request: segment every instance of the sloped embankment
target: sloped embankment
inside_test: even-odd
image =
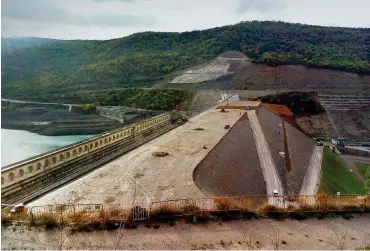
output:
[[[260,165],[256,149],[252,130],[250,126],[247,114],[244,114],[241,118],[222,139],[198,165],[193,172],[193,178],[196,185],[208,196],[231,196],[254,195],[266,195],[266,187]]]
[[[286,128],[286,133],[288,149],[290,157],[291,170],[290,175],[291,180],[290,184],[291,192],[298,194],[301,188],[307,169],[310,164],[310,160],[314,150],[315,144],[313,140],[309,137],[290,124],[285,122]]]

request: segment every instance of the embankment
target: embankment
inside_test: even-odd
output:
[[[256,149],[252,130],[250,126],[247,114],[244,114],[240,119],[202,161],[194,170],[193,177],[195,184],[208,196],[232,196],[255,195],[266,195],[266,187],[260,165]]]

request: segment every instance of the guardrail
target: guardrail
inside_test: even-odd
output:
[[[370,212],[370,195],[315,195],[311,196],[301,195],[295,196],[254,196],[232,197],[199,198],[194,200],[189,198],[183,199],[160,201],[154,201],[147,205],[137,204],[130,205],[120,204],[62,204],[30,207],[28,211],[28,215],[30,222],[42,222],[50,218],[59,223],[73,223],[114,220],[115,221],[128,221],[157,220],[177,217],[192,216],[193,217],[223,213],[227,212],[231,213],[236,212],[241,216],[246,213],[261,215],[272,213],[318,213],[341,212]]]

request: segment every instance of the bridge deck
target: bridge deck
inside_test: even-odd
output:
[[[42,205],[58,203],[132,203],[132,201],[146,203],[150,201],[171,199],[205,197],[193,182],[193,170],[198,164],[221,139],[228,132],[223,128],[227,124],[233,126],[246,111],[233,110],[223,113],[214,108],[202,113],[190,119],[187,123],[144,145],[126,154],[121,157],[75,181],[40,198],[29,204],[36,205]],[[164,157],[155,157],[151,155],[156,151],[164,151],[170,154]],[[201,127],[205,130],[194,130]]]

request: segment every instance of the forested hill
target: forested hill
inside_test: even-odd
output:
[[[31,37],[1,37],[1,46],[3,51],[7,51],[13,49],[17,49],[22,47],[26,47],[30,46],[39,45],[46,43],[54,42],[59,40],[47,38]]]
[[[169,73],[213,58],[223,52],[231,50],[241,51],[257,62],[273,65],[290,64],[298,64],[314,67],[335,69],[363,74],[370,74],[370,29],[363,29],[313,26],[280,22],[263,22],[253,21],[205,30],[179,33],[157,32],[138,33],[127,37],[104,41],[92,41],[82,40],[68,41],[52,40],[24,47],[6,49],[2,42],[2,86],[3,96],[10,96],[22,94],[30,95],[51,92],[63,92],[67,89],[107,89],[113,87],[127,87],[149,85]]]

